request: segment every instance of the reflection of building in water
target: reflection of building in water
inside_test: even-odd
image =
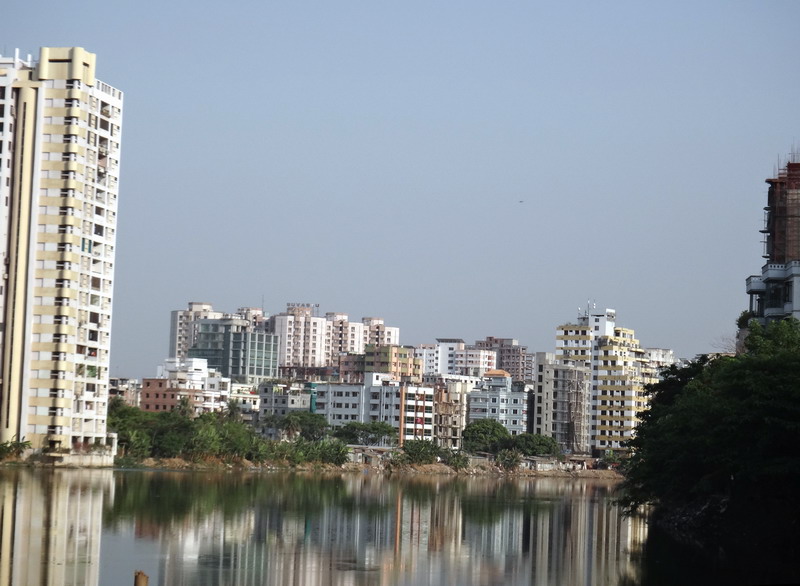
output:
[[[374,475],[353,475],[328,483],[308,477],[308,483],[276,482],[267,501],[249,504],[239,513],[215,511],[192,523],[185,519],[160,527],[162,560],[158,584],[173,586],[210,583],[331,585],[388,584],[581,584],[616,583],[625,578],[636,578],[637,571],[628,559],[643,543],[645,527],[642,521],[622,517],[618,508],[609,504],[611,484],[555,479],[522,480],[504,483],[490,478],[461,480],[434,477],[398,482]]]
[[[50,585],[55,586],[89,586],[99,584],[100,550],[103,505],[106,499],[113,501],[113,472],[109,470],[42,472],[21,470],[0,484],[0,586]]]
[[[519,482],[517,501],[526,501],[534,505],[529,512],[503,506],[501,516],[491,524],[472,523],[468,525],[464,536],[473,554],[487,558],[485,563],[501,566],[503,575],[529,575],[531,584],[584,584],[617,583],[621,577],[632,575],[635,571],[629,560],[629,554],[642,547],[646,533],[644,520],[624,517],[619,507],[609,505],[610,489],[608,484],[583,482],[565,482],[561,479],[540,479]]]

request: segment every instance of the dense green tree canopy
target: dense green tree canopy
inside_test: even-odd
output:
[[[288,413],[279,423],[279,427],[285,431],[290,438],[300,437],[308,441],[316,441],[322,439],[326,435],[328,424],[324,415],[302,411]]]
[[[120,399],[115,397],[109,402],[108,421],[109,430],[118,432],[121,453],[132,459],[181,457],[196,460],[219,458],[228,461],[242,458],[257,462],[269,460],[297,464],[313,461],[341,464],[347,459],[347,447],[339,440],[323,440],[328,425],[323,415],[307,413],[294,413],[280,421],[286,429],[294,430],[295,442],[272,442],[258,436],[250,425],[241,421],[238,405],[231,401],[222,412],[203,414],[193,419],[180,402],[175,410],[152,413],[128,406]]]
[[[800,520],[795,494],[800,485],[800,460],[797,443],[800,436],[800,321],[774,322],[765,328],[753,322],[746,344],[747,352],[737,356],[698,360],[682,368],[669,368],[661,382],[650,387],[651,406],[643,415],[635,438],[630,442],[631,456],[626,472],[624,504],[631,508],[647,503],[655,503],[668,510],[687,506],[699,508],[710,502],[724,503],[726,522],[741,523],[752,517],[766,518],[772,512],[780,522],[796,527]]]
[[[472,422],[466,425],[462,433],[463,446],[465,450],[472,453],[481,452],[495,452],[510,435],[509,431],[498,421],[491,419],[484,419]]]
[[[507,449],[516,450],[522,455],[527,456],[556,456],[560,454],[560,449],[558,444],[554,438],[537,434],[525,433],[510,437],[504,442]]]
[[[385,439],[390,440],[396,436],[396,431],[389,423],[377,421],[367,423],[355,422],[351,421],[344,425],[335,429],[333,435],[348,444],[369,445],[376,445]]]

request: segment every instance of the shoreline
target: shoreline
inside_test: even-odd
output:
[[[227,463],[221,460],[193,462],[177,458],[148,458],[129,466],[119,465],[104,467],[78,466],[57,466],[47,463],[24,461],[7,461],[0,463],[0,469],[14,469],[27,468],[61,470],[95,470],[100,469],[126,471],[161,471],[269,473],[280,472],[366,474],[387,475],[436,475],[469,477],[482,476],[516,478],[559,478],[596,479],[621,481],[624,475],[614,470],[587,469],[575,470],[530,470],[526,469],[509,472],[494,466],[480,465],[457,471],[444,464],[412,464],[400,466],[371,466],[355,463],[346,463],[340,466],[331,464],[311,463],[296,465],[281,463],[271,463],[258,465],[245,460],[233,463]]]

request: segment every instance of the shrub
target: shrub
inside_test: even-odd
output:
[[[427,440],[407,440],[403,446],[403,451],[407,458],[408,463],[413,464],[428,464],[435,463],[440,456],[441,452],[439,447],[432,442]]]
[[[442,462],[457,471],[468,469],[470,464],[470,458],[465,452],[461,451],[442,450],[441,454]]]
[[[516,470],[522,462],[522,456],[519,451],[511,449],[503,449],[497,454],[496,461],[503,469],[510,472]]]

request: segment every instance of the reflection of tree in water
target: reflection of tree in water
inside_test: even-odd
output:
[[[550,509],[553,505],[552,500],[539,497],[527,486],[533,481],[527,480],[522,484],[517,480],[499,480],[494,479],[487,481],[477,481],[467,486],[461,496],[461,506],[464,520],[480,524],[490,524],[497,523],[509,514],[522,515],[526,518],[537,515],[541,509]]]
[[[132,519],[159,525],[194,517],[204,517],[213,513],[222,514],[224,518],[232,518],[254,509],[273,509],[288,513],[297,512],[312,516],[333,508],[349,511],[357,510],[369,514],[377,514],[387,508],[388,500],[377,490],[354,490],[358,485],[341,476],[317,476],[302,474],[263,474],[148,471],[144,472],[120,472],[115,475],[115,500],[105,513],[106,522],[112,527],[118,521]]]

